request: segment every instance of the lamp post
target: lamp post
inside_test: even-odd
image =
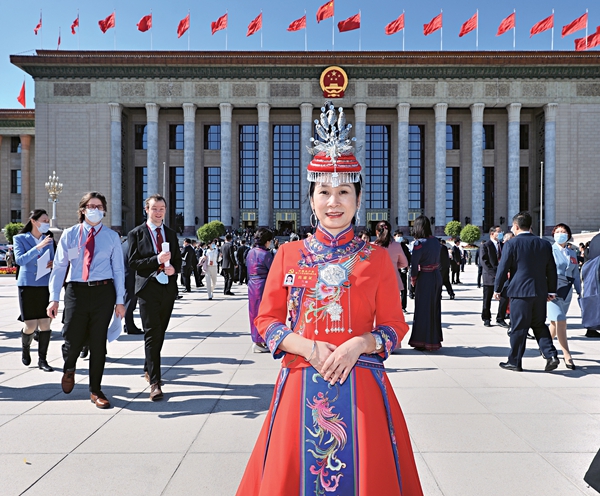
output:
[[[45,183],[45,187],[48,192],[49,196],[49,202],[52,203],[52,210],[51,227],[56,228],[56,204],[58,201],[58,197],[61,193],[63,188],[63,184],[59,182],[58,176],[56,174],[54,170],[53,173],[49,178],[49,181]]]

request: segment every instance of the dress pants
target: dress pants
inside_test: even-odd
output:
[[[460,265],[457,263],[453,262],[451,263],[452,277],[452,284],[460,283]]]
[[[213,297],[213,292],[215,288],[217,281],[217,266],[213,265],[213,266],[208,265],[206,271],[206,283],[208,295],[208,299]]]
[[[510,340],[511,350],[507,360],[511,365],[522,366],[522,358],[526,349],[527,333],[530,327],[531,328],[544,358],[557,357],[557,351],[553,344],[550,332],[548,327],[545,323],[546,317],[546,297],[510,298],[511,316],[511,325]]]
[[[483,285],[483,303],[481,317],[483,321],[487,320],[491,320],[491,303],[494,292],[494,285]]]
[[[135,324],[133,318],[133,314],[137,305],[137,296],[135,293],[135,271],[130,271],[125,278],[125,297],[124,302],[126,310],[124,320],[124,324],[127,329],[135,329]]]
[[[446,270],[441,271],[442,279],[442,286],[444,286],[449,296],[454,296],[454,292],[451,284],[450,279],[449,269],[444,269]]]
[[[90,353],[89,366],[89,392],[97,393],[101,391],[101,383],[105,364],[107,332],[114,310],[116,299],[116,292],[113,283],[96,286],[89,286],[85,283],[76,283],[72,282],[67,284],[64,299],[65,308],[63,313],[64,317],[63,335],[68,343],[64,368],[64,372],[76,368],[76,363],[83,346],[89,342]]]
[[[185,287],[186,291],[190,292],[191,290],[191,276],[193,271],[192,267],[191,267],[186,266],[182,268],[181,277],[181,284]]]
[[[240,263],[239,268],[239,283],[242,284],[246,284],[248,283],[247,266],[245,265],[241,265]]]
[[[193,266],[193,271],[195,282],[197,288],[201,287],[202,283],[202,278],[201,269],[197,266]]]
[[[235,267],[231,266],[230,268],[223,268],[222,271],[225,280],[224,285],[224,294],[231,292],[234,276]]]
[[[482,274],[482,270],[483,270],[482,266],[479,265],[478,267],[477,278],[477,286],[479,287],[481,286]]]
[[[509,300],[505,295],[501,294],[499,302],[497,317],[496,316],[497,321],[500,320],[504,320],[506,316],[508,309]]]
[[[163,285],[157,282],[154,277],[147,282],[147,285],[138,296],[139,302],[140,314],[144,331],[145,351],[145,364],[144,371],[148,373],[150,384],[158,384],[161,380],[161,352],[164,341],[166,331],[174,305],[174,297],[169,293],[168,285]]]

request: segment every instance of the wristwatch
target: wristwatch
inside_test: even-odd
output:
[[[380,335],[375,333],[373,335],[375,339],[376,345],[376,349],[375,347],[374,353],[380,353],[382,352],[384,348],[384,344],[382,339]]]

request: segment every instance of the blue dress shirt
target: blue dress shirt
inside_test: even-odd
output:
[[[113,279],[116,292],[116,304],[124,304],[124,266],[122,249],[119,235],[114,231],[100,223],[94,227],[96,232],[94,253],[89,271],[88,282]],[[60,301],[60,293],[69,263],[69,249],[76,255],[70,261],[70,269],[66,282],[84,282],[82,277],[83,261],[85,249],[85,243],[91,226],[85,221],[65,230],[60,239],[54,260],[53,270],[49,280],[50,292],[50,301]]]
[[[54,243],[51,243],[40,250],[37,249],[37,245],[40,240],[36,239],[31,232],[15,235],[13,239],[15,258],[16,264],[20,266],[17,281],[17,286],[47,286],[50,278],[50,272],[37,280],[37,261],[46,251],[50,251],[50,261],[54,256]]]

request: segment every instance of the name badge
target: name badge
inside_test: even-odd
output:
[[[68,254],[68,260],[71,261],[78,258],[79,254],[79,249],[76,247],[72,248],[69,248],[68,251],[67,256]]]
[[[318,279],[318,268],[299,268],[295,267],[293,268],[289,268],[284,275],[283,286],[290,287],[296,287],[313,288],[316,286]]]

